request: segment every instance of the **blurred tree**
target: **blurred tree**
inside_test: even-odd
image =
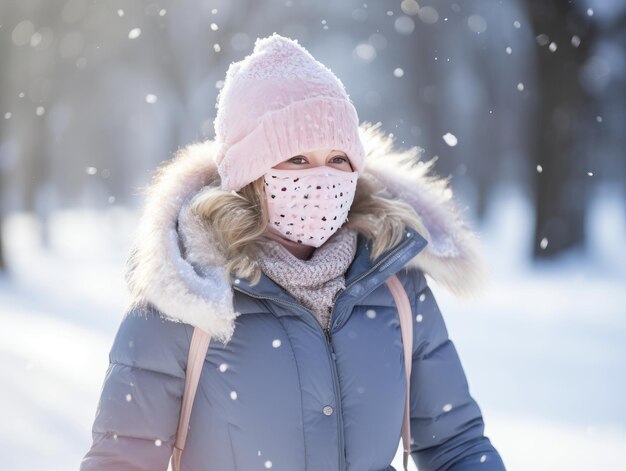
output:
[[[42,243],[47,246],[48,236],[46,220],[52,208],[45,193],[40,192],[49,178],[49,162],[50,144],[46,138],[46,124],[51,92],[58,74],[51,72],[51,66],[57,63],[55,54],[47,54],[45,46],[45,28],[41,27],[50,24],[52,28],[60,22],[56,8],[56,2],[1,2],[0,54],[3,62],[12,73],[2,75],[0,81],[1,109],[11,111],[10,120],[5,119],[5,126],[0,137],[15,144],[17,155],[17,165],[13,168],[8,168],[11,180],[5,180],[5,185],[19,191],[19,203],[25,211],[34,212],[42,222],[39,226]],[[3,196],[8,196],[6,190]]]
[[[61,58],[60,49],[54,48],[50,51],[38,50],[34,34],[27,45],[21,46],[18,56],[18,63],[22,61],[22,67],[29,72],[25,101],[21,102],[20,130],[20,158],[22,177],[22,199],[23,209],[36,215],[38,219],[39,236],[43,247],[50,247],[49,219],[54,209],[47,190],[50,186],[51,141],[46,137],[50,118],[48,114],[52,104],[57,97],[60,84],[66,79],[67,73],[65,63]],[[28,2],[15,2],[17,7],[15,19],[17,21],[27,18],[32,21],[37,32],[45,25],[56,31],[62,31],[64,26],[59,4],[55,2],[34,2],[37,8],[33,10],[33,5]]]
[[[6,165],[0,152],[0,272],[6,271],[6,263],[4,253],[3,222],[5,207],[3,198],[5,194]],[[5,128],[4,124],[8,121],[3,117],[7,111],[6,106],[7,82],[8,75],[5,73],[0,73],[0,122],[3,124],[0,128],[0,141],[5,134]],[[8,28],[4,27],[0,27],[0,63],[6,64],[10,51],[11,43],[10,32]],[[6,21],[10,16],[9,8],[6,2],[0,2],[0,18]]]
[[[538,77],[535,98],[535,109],[534,130],[530,147],[535,164],[542,169],[534,172],[533,190],[535,195],[536,220],[533,258],[551,257],[567,249],[580,245],[584,242],[585,201],[589,188],[584,141],[585,130],[591,123],[589,104],[592,98],[584,88],[580,79],[582,70],[596,37],[596,30],[589,17],[570,1],[563,0],[548,2],[541,0],[527,0],[526,4],[536,37],[538,48],[536,54]]]

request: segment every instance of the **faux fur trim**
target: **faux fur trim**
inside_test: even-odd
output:
[[[167,319],[186,323],[199,327],[225,343],[233,336],[236,313],[233,308],[233,294],[229,279],[222,268],[223,264],[218,250],[210,242],[210,234],[193,226],[194,221],[184,210],[191,197],[203,187],[211,183],[217,176],[217,167],[213,160],[217,147],[214,141],[209,140],[201,143],[192,143],[177,151],[172,159],[161,164],[154,173],[153,180],[147,189],[142,213],[131,252],[128,258],[125,276],[133,305],[143,305],[150,301]],[[208,250],[196,251],[202,237],[206,240]],[[206,266],[190,263],[194,258],[198,261],[203,255]],[[191,250],[185,255],[185,241],[190,242]],[[178,227],[179,215],[183,216]]]
[[[489,276],[489,268],[483,256],[479,238],[463,218],[464,208],[459,207],[454,199],[453,192],[449,185],[450,178],[445,178],[435,175],[429,175],[434,166],[436,157],[426,162],[419,160],[419,146],[404,150],[395,149],[393,138],[380,132],[380,123],[372,125],[366,122],[360,126],[361,134],[366,150],[366,172],[374,176],[387,190],[390,194],[410,204],[421,218],[426,233],[420,234],[427,239],[428,245],[406,266],[419,268],[438,283],[458,297],[467,297],[476,295],[485,285]]]
[[[226,344],[232,336],[237,314],[233,307],[233,291],[230,285],[230,277],[225,274],[223,256],[207,230],[187,209],[191,198],[205,186],[220,185],[214,158],[219,147],[212,139],[190,144],[178,150],[172,159],[164,162],[157,168],[145,192],[144,206],[127,263],[125,276],[133,305],[153,304],[168,319],[199,327]],[[402,199],[415,208],[423,223],[422,235],[429,243],[407,266],[420,269],[457,296],[474,295],[486,280],[487,266],[480,253],[478,238],[463,221],[461,211],[454,202],[448,179],[429,175],[435,159],[425,162],[418,160],[418,147],[397,151],[391,137],[383,134],[378,123],[374,125],[366,122],[358,127],[366,152],[365,172],[377,179],[391,195]]]

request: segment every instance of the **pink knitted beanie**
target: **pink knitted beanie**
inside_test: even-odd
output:
[[[219,92],[216,105],[217,113],[214,121],[215,139],[219,146],[215,157],[223,190],[237,190],[260,177],[275,165],[298,154],[325,148],[337,149],[346,152],[356,172],[362,172],[366,153],[359,135],[359,121],[357,112],[340,80],[295,40],[274,33],[266,38],[256,38],[253,52],[240,61],[231,63],[227,71],[223,87]]]

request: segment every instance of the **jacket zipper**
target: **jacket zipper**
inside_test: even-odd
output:
[[[331,368],[333,372],[333,385],[337,402],[339,449],[339,471],[345,470],[344,458],[345,448],[343,432],[343,423],[341,405],[341,392],[339,387],[338,374],[335,361],[336,357],[332,343],[329,329],[324,328],[320,325],[312,311],[300,304],[294,303],[269,296],[260,296],[249,292],[233,285],[233,289],[241,292],[257,299],[268,299],[280,304],[292,306],[303,309],[311,314],[314,319],[315,323],[319,328],[327,340],[325,343],[327,348],[327,352],[331,358]],[[334,302],[331,311],[331,320],[334,309]]]
[[[335,304],[338,295],[345,289],[341,289],[334,295],[332,304],[329,309],[329,317],[326,330],[327,346],[330,352],[332,359],[333,381],[336,392],[339,435],[339,470],[343,471],[345,468],[345,445],[342,404],[341,393],[339,385],[338,373],[336,363],[336,355],[332,341],[332,337],[330,333]]]
[[[394,260],[398,258],[398,254],[399,250],[405,247],[411,246],[415,244],[415,239],[411,238],[409,242],[404,241],[395,248],[386,256],[357,278],[344,288],[340,289],[334,296],[327,325],[324,329],[317,321],[313,312],[301,304],[283,300],[269,296],[260,296],[233,285],[232,288],[257,299],[267,299],[285,305],[294,306],[302,309],[310,313],[315,320],[315,324],[319,327],[326,339],[326,346],[331,358],[331,365],[333,372],[333,384],[337,401],[338,411],[339,455],[339,471],[345,470],[345,440],[343,426],[343,415],[340,389],[336,364],[336,356],[332,342],[332,337],[330,332],[332,325],[335,303],[338,296],[374,271],[385,262],[385,267]]]

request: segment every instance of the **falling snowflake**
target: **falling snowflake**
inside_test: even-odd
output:
[[[545,249],[547,247],[548,243],[548,239],[544,237],[544,238],[541,239],[540,244],[541,249]]]
[[[367,43],[361,43],[356,46],[353,53],[356,58],[362,62],[366,63],[372,62],[376,57],[376,49],[371,44]]]
[[[442,409],[444,412],[448,412],[452,410],[452,404],[448,403],[444,405]]]
[[[442,136],[443,139],[446,143],[447,144],[452,147],[456,146],[458,142],[458,140],[455,135],[451,134],[453,133],[448,132]]]
[[[272,345],[275,349],[276,348],[280,347],[281,343],[281,340],[279,339],[275,339],[272,341]]]
[[[147,94],[145,98],[145,101],[150,104],[153,104],[157,102],[158,98],[156,95],[152,94]]]
[[[371,319],[374,319],[376,316],[376,311],[372,309],[368,309],[366,312],[366,316]]]
[[[402,15],[395,19],[394,24],[394,28],[398,34],[409,35],[414,31],[415,27],[415,22],[411,17]]]
[[[230,397],[232,400],[236,400],[237,398],[237,392],[235,391],[231,391],[230,396]]]
[[[414,0],[403,0],[400,6],[403,12],[408,15],[416,15],[419,11],[420,8],[418,3]]]
[[[538,165],[537,164],[536,169],[538,173],[542,173],[542,169],[543,170],[541,165]]]
[[[437,22],[439,18],[438,12],[435,8],[428,6],[424,6],[419,9],[417,14],[421,21],[427,24],[433,24]]]
[[[475,14],[469,16],[467,20],[467,24],[470,30],[478,34],[483,33],[487,28],[487,24],[485,20],[482,16]]]
[[[226,363],[221,363],[219,366],[220,373],[221,372],[225,372],[228,368],[228,364]]]
[[[129,31],[128,36],[129,39],[134,39],[138,38],[141,34],[141,29],[139,28],[134,28]]]

